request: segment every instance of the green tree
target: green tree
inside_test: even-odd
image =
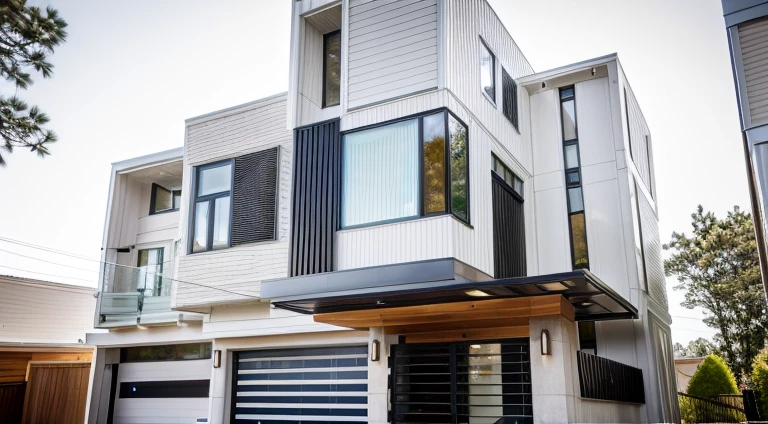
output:
[[[674,353],[676,357],[704,357],[714,352],[718,349],[713,343],[706,339],[702,338],[697,339],[689,342],[688,346],[683,346],[679,343],[675,343],[674,348]]]
[[[722,357],[715,354],[709,354],[702,362],[690,380],[687,390],[688,394],[701,397],[711,397],[724,394],[740,394],[734,375]]]
[[[705,324],[718,330],[715,336],[715,341],[726,361],[737,378],[748,377],[753,359],[764,344],[766,337],[766,305],[765,296],[761,282],[753,223],[750,214],[743,212],[737,207],[720,221],[712,212],[705,212],[700,204],[692,216],[693,233],[690,237],[682,233],[673,232],[671,241],[662,247],[672,253],[665,263],[666,276],[677,276],[678,284],[673,288],[685,291],[685,299],[681,305],[687,308],[703,307],[709,314],[704,320]]]
[[[761,411],[765,412],[768,411],[768,348],[764,348],[760,352],[754,359],[751,377],[752,377],[752,388],[760,393],[760,397],[758,401],[760,405]]]
[[[16,86],[16,90],[28,88],[33,82],[31,71],[35,71],[45,78],[51,78],[53,65],[47,61],[49,55],[54,54],[54,48],[67,39],[66,22],[59,17],[57,10],[49,7],[44,11],[37,7],[26,7],[26,0],[2,0],[0,4],[0,76]],[[49,154],[48,145],[56,141],[57,137],[53,131],[44,127],[50,118],[36,106],[30,107],[16,95],[6,96],[0,93],[0,149],[12,154],[14,147],[26,147],[43,157]],[[5,159],[0,154],[0,165],[5,165]]]

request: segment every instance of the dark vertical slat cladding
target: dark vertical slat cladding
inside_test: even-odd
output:
[[[518,130],[518,116],[517,93],[517,86],[513,78],[502,67],[503,114],[512,124]]]
[[[577,351],[577,361],[580,383],[581,397],[586,398],[636,403],[645,403],[642,370],[637,368],[581,351]]]
[[[334,234],[338,227],[340,178],[341,174],[341,143],[338,119],[311,126],[297,129],[294,134],[294,169],[291,232],[291,257],[289,270],[292,276],[312,274],[333,271]]]
[[[527,276],[526,265],[525,238],[524,211],[523,201],[504,180],[492,172],[493,183],[492,188],[493,225],[494,237],[493,241],[494,249],[494,260],[495,278],[505,278]]]
[[[277,147],[242,156],[235,159],[232,207],[231,242],[232,246],[249,243],[273,240],[277,239],[277,196],[279,192],[278,185],[279,149]]]

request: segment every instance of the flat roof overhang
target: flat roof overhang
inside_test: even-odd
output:
[[[404,308],[463,303],[474,309],[483,302],[500,301],[488,313],[497,314],[502,307],[522,307],[520,301],[511,303],[511,299],[528,300],[538,297],[550,299],[557,295],[573,308],[573,321],[589,321],[637,318],[637,309],[592,273],[585,270],[535,276],[495,279],[453,258],[440,259],[348,270],[262,282],[262,298],[269,298],[275,307],[306,314],[314,314],[316,321],[329,322],[318,317],[324,315],[358,311],[381,311],[377,316],[393,315],[399,307],[403,311],[416,312]],[[369,327],[361,320],[357,326],[351,321],[344,325],[354,328]]]

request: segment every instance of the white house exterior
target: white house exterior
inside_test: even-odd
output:
[[[293,2],[290,90],[285,93],[187,120],[184,148],[114,164],[104,237],[105,267],[95,323],[110,333],[89,335],[88,342],[98,345],[89,422],[208,422],[212,423],[385,422],[679,422],[669,324],[660,251],[651,135],[616,54],[536,73],[485,0],[301,0]],[[598,378],[597,368],[611,379]]]

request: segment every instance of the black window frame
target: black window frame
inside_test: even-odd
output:
[[[491,67],[491,73],[492,89],[493,95],[488,94],[482,85],[482,67],[481,67],[479,75],[480,75],[480,89],[483,94],[491,103],[495,107],[497,106],[496,95],[497,88],[496,83],[496,76],[497,78],[496,68],[497,60],[496,55],[494,52],[481,36],[480,38],[481,48],[484,48],[490,55],[492,60]]]
[[[519,198],[520,202],[524,200],[524,180],[515,173],[494,153],[492,153],[492,172],[500,178],[511,190],[514,195]],[[506,175],[501,174],[496,168],[497,164],[503,167],[505,172],[511,174],[513,179],[513,183],[512,184],[507,180]],[[519,181],[521,184],[521,191],[516,189],[514,182]]]
[[[519,133],[519,116],[518,93],[518,88],[516,82],[502,65],[501,69],[502,73],[502,99],[503,103],[502,107],[502,111],[504,115],[510,122],[517,132]],[[507,88],[507,82],[512,93],[507,94],[505,91]],[[509,100],[511,104],[509,104],[507,100]]]
[[[578,125],[578,113],[576,105],[576,91],[574,85],[559,87],[558,93],[560,122],[563,158],[563,163],[565,183],[565,192],[567,208],[572,269],[589,269],[590,265],[589,256],[589,247],[587,241],[586,207],[584,198],[583,183],[583,178],[581,170],[581,164]],[[574,245],[574,238],[572,221],[572,217],[580,214],[584,216],[584,233],[587,262],[585,266],[577,266]],[[565,129],[563,123],[563,109],[562,104],[568,101],[573,101],[574,109],[574,130],[575,138],[565,140]],[[581,193],[582,207],[580,211],[572,211],[572,208],[569,190],[579,188]],[[576,167],[566,168],[567,155],[566,150],[570,146],[575,146],[577,163]],[[578,175],[578,182],[569,183],[568,178],[569,175]],[[564,98],[562,92],[566,90],[571,90],[572,94]]]
[[[328,39],[336,35],[340,35],[339,46],[339,65],[341,69],[341,61],[343,56],[341,54],[341,29],[340,29],[323,34],[323,39],[322,82],[322,108],[334,107],[340,105],[341,95],[341,72],[339,72],[339,103],[327,104],[326,81],[328,76],[326,72],[327,71]]]
[[[470,163],[471,159],[469,126],[447,108],[443,107],[396,119],[350,130],[341,133],[341,144],[340,209],[340,217],[337,230],[346,230],[377,226],[392,223],[408,221],[445,215],[450,215],[471,228],[471,190]],[[344,172],[346,160],[344,145],[346,135],[415,119],[418,119],[418,150],[419,164],[418,198],[417,214],[406,217],[383,220],[360,224],[343,226],[343,198]],[[444,113],[445,161],[445,211],[425,213],[425,200],[426,190],[424,190],[424,142],[423,117]],[[452,184],[449,129],[449,116],[452,117],[466,129],[467,139],[467,162],[466,169],[467,191],[467,216],[466,220],[454,213],[452,198]]]
[[[190,206],[190,216],[188,232],[189,238],[187,249],[188,254],[195,254],[231,248],[232,228],[233,198],[233,185],[235,176],[234,174],[235,168],[234,159],[227,159],[220,161],[214,162],[194,167],[194,177],[192,185],[192,192]],[[198,187],[200,175],[202,171],[219,167],[230,165],[230,186],[228,191],[224,191],[202,196],[198,196]],[[213,226],[215,213],[209,213],[215,210],[215,199],[226,197],[230,198],[228,238],[226,246],[221,246],[214,249],[212,245],[213,237]],[[197,209],[197,204],[208,201],[209,214],[207,223],[206,248],[203,250],[193,251],[194,237]]]
[[[181,190],[172,190],[160,185],[156,183],[152,183],[151,189],[150,206],[149,215],[156,215],[171,212],[178,211],[180,208],[180,202],[176,204],[175,197],[177,194],[181,197]],[[156,206],[157,192],[158,188],[164,190],[170,193],[171,197],[171,201],[172,207],[168,209],[156,210]]]

